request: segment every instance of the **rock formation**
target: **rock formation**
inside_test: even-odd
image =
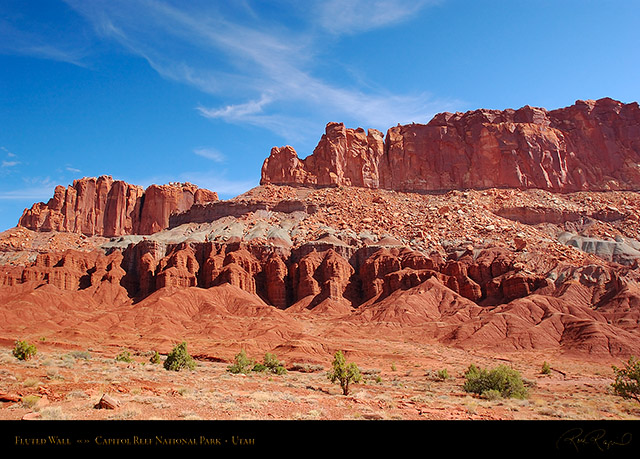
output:
[[[416,192],[461,189],[510,188],[535,188],[559,192],[590,190],[637,190],[640,186],[640,111],[637,103],[626,104],[606,98],[595,101],[578,101],[572,106],[552,111],[526,106],[517,110],[477,110],[464,113],[440,113],[427,124],[399,125],[388,130],[384,141],[379,130],[347,129],[342,124],[330,123],[312,155],[300,160],[292,147],[273,148],[262,169],[261,184],[329,186],[354,186]]]
[[[169,218],[173,213],[187,211],[192,205],[219,200],[216,193],[188,183],[161,185],[152,185],[145,190],[141,187],[114,180],[109,175],[96,178],[84,178],[77,180],[70,187],[57,186],[51,199],[46,203],[36,203],[30,209],[26,209],[18,222],[19,226],[38,231],[60,231],[80,233],[88,236],[99,235],[108,237],[132,234],[151,234],[169,227]]]
[[[99,341],[119,344],[135,336],[155,342],[174,341],[186,333],[225,347],[248,341],[284,351],[328,354],[340,339],[355,342],[394,336],[400,342],[433,343],[478,349],[567,351],[609,357],[640,353],[640,193],[634,191],[639,184],[640,120],[638,105],[603,99],[552,111],[528,107],[516,110],[440,114],[426,125],[395,126],[385,134],[330,123],[312,156],[302,160],[291,147],[274,148],[262,168],[262,185],[228,201],[219,202],[215,193],[187,184],[152,185],[147,190],[106,177],[78,179],[70,188],[57,187],[52,198],[25,211],[17,227],[0,235],[0,317],[4,321],[2,340],[32,324],[34,336],[49,327],[61,340],[87,333]]]
[[[343,124],[335,123],[329,123],[326,127],[326,132],[315,149],[313,155],[304,160],[299,160],[293,147],[273,148],[270,156],[264,163],[262,170],[262,183],[314,185],[325,186],[334,186],[339,185],[378,188],[380,174],[378,170],[378,165],[384,150],[383,134],[379,131],[372,129],[365,133],[363,129],[346,129]]]

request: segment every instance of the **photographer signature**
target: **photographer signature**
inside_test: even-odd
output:
[[[581,447],[588,446],[594,447],[601,451],[607,451],[614,447],[627,446],[631,444],[632,438],[632,434],[628,432],[623,434],[618,439],[606,439],[607,433],[605,429],[597,429],[585,432],[583,428],[575,428],[567,431],[556,441],[556,446],[559,450],[562,444],[567,444],[573,446],[578,452]]]

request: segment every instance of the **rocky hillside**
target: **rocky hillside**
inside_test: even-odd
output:
[[[388,130],[385,136],[378,130],[348,129],[341,123],[329,123],[313,154],[301,160],[291,146],[273,148],[263,166],[261,183],[320,186],[354,186],[402,191],[426,192],[459,189],[511,188],[548,190],[557,192],[611,190],[638,190],[640,181],[640,109],[637,103],[626,104],[608,99],[579,101],[572,106],[551,111],[526,106],[517,110],[477,110],[464,113],[440,113],[427,124],[399,125]]]

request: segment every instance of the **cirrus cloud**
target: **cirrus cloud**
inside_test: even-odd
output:
[[[313,1],[302,4],[288,0],[274,1],[273,8],[287,9],[287,23],[274,13],[270,14],[250,1],[225,3],[193,2],[176,2],[156,0],[127,0],[93,1],[67,0],[68,4],[92,24],[97,34],[114,41],[143,58],[162,76],[194,87],[212,97],[212,102],[201,103],[196,109],[204,117],[229,123],[248,124],[265,128],[287,138],[303,135],[317,136],[318,121],[351,120],[366,126],[385,129],[394,124],[426,119],[458,102],[438,100],[427,92],[398,94],[350,81],[348,73],[327,75],[319,71],[319,63],[326,55],[326,47],[340,40],[340,36],[365,32],[373,29],[391,26],[410,19],[435,1],[377,0],[371,3],[360,0],[338,1]]]

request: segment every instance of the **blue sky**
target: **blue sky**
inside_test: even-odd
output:
[[[183,180],[217,191],[224,200],[258,185],[262,162],[273,146],[292,145],[302,158],[310,154],[330,121],[344,122],[348,127],[376,128],[384,132],[398,123],[427,123],[437,112],[516,108],[527,104],[552,109],[573,104],[575,100],[611,97],[624,102],[637,102],[640,78],[640,3],[636,0],[369,0],[261,0],[208,1],[132,0],[1,0],[0,5],[0,231],[15,226],[24,208],[51,197],[56,184],[67,186],[80,177],[106,175],[142,186]]]

